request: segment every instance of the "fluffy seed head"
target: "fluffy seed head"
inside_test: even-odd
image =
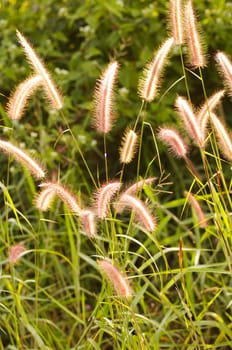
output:
[[[202,47],[200,35],[197,28],[196,18],[193,9],[191,0],[189,0],[186,5],[185,10],[185,18],[186,24],[185,26],[187,34],[187,41],[189,52],[190,59],[190,63],[193,68],[204,67],[206,64],[205,57],[203,53],[203,49]]]
[[[105,274],[115,290],[118,296],[122,297],[129,298],[132,296],[132,291],[127,279],[123,275],[119,270],[119,269],[112,265],[112,263],[106,260],[99,260],[98,263],[101,269]]]
[[[203,135],[204,140],[206,137],[206,133],[208,120],[211,112],[215,111],[214,110],[217,106],[224,94],[224,90],[220,90],[222,91],[219,91],[214,94],[209,98],[207,100],[200,109],[197,115],[197,119],[200,126],[201,132],[202,132],[204,136]]]
[[[199,147],[202,147],[204,143],[203,135],[197,120],[194,114],[191,106],[186,99],[180,96],[176,99],[175,105],[180,116],[191,139],[194,140]]]
[[[56,194],[56,193],[53,189],[49,187],[44,187],[36,197],[35,200],[35,204],[36,208],[42,211],[47,211],[50,207],[53,200]]]
[[[183,44],[184,42],[183,20],[183,18],[182,1],[180,0],[171,0],[170,3],[170,23],[172,34],[173,37],[176,44],[179,45]]]
[[[229,134],[223,124],[219,119],[214,113],[211,113],[210,117],[213,124],[214,128],[217,138],[219,145],[221,151],[227,160],[232,161],[232,142]]]
[[[10,143],[10,142],[2,140],[0,140],[0,149],[2,150],[6,153],[10,155],[11,155],[28,169],[35,177],[39,179],[45,177],[45,172],[41,166],[24,151]]]
[[[177,131],[171,128],[160,128],[159,130],[158,137],[163,143],[169,147],[174,155],[179,158],[184,158],[186,157],[188,152],[188,148],[186,144],[182,138]]]
[[[226,54],[222,52],[218,52],[215,57],[217,62],[219,71],[221,72],[222,76],[224,79],[225,84],[231,96],[232,94],[232,64],[229,58]]]
[[[63,103],[62,98],[59,92],[51,78],[50,75],[46,69],[44,64],[41,59],[37,55],[32,47],[23,35],[17,30],[16,32],[17,34],[18,39],[23,48],[27,58],[30,63],[38,76],[39,74],[42,78],[42,83],[45,91],[50,101],[55,109],[61,109],[63,105]]]
[[[19,85],[11,97],[7,106],[7,110],[9,117],[13,120],[17,120],[21,119],[22,116],[27,102],[29,98],[34,92],[42,83],[42,78],[40,75],[36,75],[27,79],[20,84]]]
[[[116,78],[118,73],[119,65],[117,61],[112,61],[107,67],[103,73],[96,86],[94,100],[95,104],[94,105],[94,110],[95,120],[94,125],[100,132],[107,133],[111,130],[114,117],[113,110],[114,89]]]
[[[96,193],[96,208],[97,216],[101,219],[105,219],[108,213],[109,207],[110,202],[112,198],[119,190],[121,186],[121,182],[108,182],[110,183],[103,184],[100,188]]]
[[[84,231],[87,235],[89,238],[93,238],[96,234],[96,226],[95,215],[93,211],[88,209],[83,209],[80,214],[80,217],[81,221]]]
[[[72,212],[78,215],[82,214],[81,213],[81,209],[74,194],[73,194],[66,188],[62,185],[55,182],[45,182],[40,185],[41,188],[42,186],[42,190],[40,193],[37,197],[36,201],[36,205],[38,209],[46,210],[49,208],[50,204],[56,194],[61,200],[63,200],[67,206],[70,210]]]
[[[138,143],[138,135],[132,130],[130,129],[126,131],[126,132],[122,139],[122,141],[120,149],[120,159],[121,163],[123,163],[127,164],[131,162],[135,154]]]
[[[203,211],[203,210],[200,205],[196,198],[195,199],[194,195],[189,192],[185,191],[184,194],[186,198],[187,198],[189,202],[191,207],[195,213],[197,218],[199,222],[199,226],[202,228],[206,228],[208,225],[207,220]]]
[[[22,255],[26,250],[24,243],[21,242],[17,244],[10,247],[9,248],[8,252],[8,256],[10,264],[14,264],[19,261],[19,260]]]
[[[157,179],[154,177],[149,177],[151,178],[143,179],[141,180],[128,187],[124,192],[124,194],[129,194],[129,195],[133,194],[142,190],[145,185],[150,185]]]
[[[140,221],[148,231],[154,231],[156,226],[156,223],[154,218],[150,213],[142,201],[135,197],[131,195],[124,193],[120,196],[117,206],[121,209],[125,209],[123,208],[128,207],[132,208]]]
[[[145,101],[150,102],[155,98],[160,84],[161,74],[164,68],[170,50],[173,45],[174,39],[169,37],[163,44],[157,52],[154,58],[144,69],[142,78],[139,80],[138,91],[139,96]]]

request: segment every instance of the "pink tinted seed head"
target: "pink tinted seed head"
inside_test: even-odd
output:
[[[25,37],[17,30],[16,33],[19,41],[24,50],[26,56],[28,60],[32,66],[37,75],[41,75],[42,81],[43,86],[48,98],[55,109],[61,109],[63,106],[63,102],[62,97],[60,93],[54,83],[49,73],[45,67],[44,63],[42,61],[36,53]]]
[[[114,113],[113,109],[114,101],[114,89],[117,76],[118,75],[119,65],[117,61],[112,61],[107,67],[104,71],[102,75],[97,83],[95,91],[94,100],[94,125],[99,132],[107,133],[111,130],[114,118]]]
[[[95,195],[96,199],[96,211],[97,215],[100,219],[104,219],[107,217],[109,210],[109,206],[111,201],[113,197],[119,190],[122,184],[119,182],[114,181],[116,182],[111,182],[103,184],[96,193]]]
[[[183,15],[182,0],[171,0],[170,3],[170,24],[172,35],[174,39],[175,44],[180,45],[184,43],[184,39],[183,20],[184,16]]]
[[[186,157],[188,152],[188,148],[186,144],[183,139],[177,131],[171,128],[160,128],[158,133],[158,137],[163,143],[169,147],[174,155],[179,158],[184,158]]]
[[[191,106],[189,102],[184,98],[180,96],[178,96],[175,102],[176,109],[184,124],[185,128],[188,133],[190,137],[199,147],[203,147],[204,141],[203,134],[200,128],[200,126]]]
[[[115,290],[118,296],[121,297],[130,298],[132,295],[132,291],[127,279],[126,278],[121,272],[118,268],[117,268],[110,262],[106,260],[99,260],[98,263],[102,271],[103,271]]]
[[[161,75],[163,71],[169,53],[173,45],[174,39],[169,37],[162,45],[151,62],[144,68],[143,74],[139,81],[138,89],[138,93],[141,98],[147,102],[151,102],[156,97],[160,85]]]
[[[206,64],[205,56],[203,52],[203,48],[200,35],[197,27],[197,23],[191,0],[188,0],[185,9],[185,20],[186,24],[185,25],[187,36],[186,40],[187,40],[188,49],[189,55],[189,60],[192,67],[195,68],[204,67]]]

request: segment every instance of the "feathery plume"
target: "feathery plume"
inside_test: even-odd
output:
[[[185,19],[186,23],[185,27],[187,32],[187,42],[189,50],[190,61],[191,65],[193,68],[204,67],[206,64],[201,42],[200,35],[197,29],[196,19],[192,5],[192,4],[191,0],[189,0],[186,5],[185,10]]]
[[[199,147],[202,147],[204,142],[203,135],[197,120],[194,114],[191,106],[186,99],[180,96],[176,99],[175,105],[188,133],[192,140],[194,140]]]
[[[18,39],[23,48],[28,59],[34,69],[36,73],[36,74],[41,76],[43,81],[43,86],[48,97],[52,104],[55,109],[61,109],[63,105],[62,97],[61,96],[59,92],[51,78],[42,61],[35,52],[31,45],[29,43],[23,35],[17,30],[16,32],[17,34]]]
[[[232,142],[228,132],[222,123],[214,113],[211,113],[211,121],[212,121],[220,148],[221,151],[225,157],[226,158],[230,161],[232,161]]]
[[[135,212],[137,216],[141,222],[148,231],[154,231],[156,226],[156,223],[154,217],[150,214],[148,210],[142,201],[135,197],[131,195],[123,193],[120,197],[117,204],[117,208],[120,208],[120,212],[125,207],[131,207]]]
[[[160,128],[158,133],[158,137],[163,143],[169,147],[174,155],[179,158],[186,158],[188,152],[188,148],[186,144],[182,138],[177,131],[171,128]]]
[[[98,263],[100,267],[107,277],[110,282],[118,295],[118,296],[122,297],[129,298],[132,296],[132,291],[127,279],[123,275],[119,270],[119,269],[112,265],[112,263],[106,260],[99,260]]]
[[[29,156],[26,152],[15,146],[9,142],[8,141],[0,140],[0,149],[1,149],[6,153],[13,156],[13,157],[25,166],[36,178],[40,179],[45,177],[45,172],[39,164]]]
[[[130,129],[126,131],[126,132],[122,139],[122,141],[120,149],[120,159],[121,163],[123,163],[127,164],[131,162],[135,154],[138,143],[138,135],[132,130]]]
[[[161,74],[164,68],[165,63],[171,48],[173,44],[174,40],[173,38],[168,38],[163,44],[157,52],[154,58],[144,69],[142,78],[140,78],[138,88],[138,93],[141,98],[147,102],[151,102],[155,97],[157,93],[160,84]]]
[[[21,119],[22,116],[27,102],[29,98],[40,85],[41,85],[42,81],[42,77],[40,75],[36,75],[26,79],[26,80],[19,84],[19,85],[10,99],[7,106],[7,110],[8,114],[12,120],[17,120]]]
[[[130,195],[140,191],[141,190],[142,190],[145,185],[150,185],[157,179],[154,177],[149,177],[151,178],[143,179],[130,186],[122,193],[127,194],[129,194]]]
[[[109,205],[112,198],[119,190],[122,184],[119,182],[112,182],[104,184],[103,184],[100,188],[96,193],[96,204],[97,216],[101,219],[105,219],[108,213]]]
[[[22,255],[26,250],[24,243],[21,242],[9,247],[8,253],[9,263],[12,264],[16,264],[14,263],[18,262]]]
[[[37,196],[36,203],[37,208],[40,209],[44,210],[48,209],[50,204],[54,197],[56,195],[62,200],[63,200],[70,210],[72,212],[79,215],[81,214],[81,209],[79,205],[75,196],[67,189],[62,185],[59,184],[55,182],[46,182],[39,185],[43,188],[42,189],[39,195]],[[52,192],[53,194],[54,196],[52,196]],[[42,207],[41,205],[42,202]]]
[[[84,209],[83,209],[80,214],[80,217],[81,221],[84,231],[87,235],[89,238],[93,238],[96,234],[96,228],[95,215],[93,211],[92,210]]]
[[[171,0],[170,13],[170,22],[172,33],[172,35],[176,44],[179,45],[183,44],[184,42],[184,35],[182,19],[183,19],[183,12],[182,7],[181,0]]]
[[[49,187],[44,187],[36,197],[35,200],[35,204],[36,208],[42,211],[47,211],[51,205],[52,202],[56,194],[56,192],[52,189]]]
[[[203,134],[203,139],[207,138],[206,137],[206,134],[208,119],[210,115],[210,114],[217,106],[224,94],[224,90],[220,90],[222,91],[219,91],[214,94],[209,98],[207,100],[200,109],[198,113],[197,114],[197,119],[200,126],[201,131]]]
[[[224,79],[225,85],[231,96],[232,94],[232,64],[228,56],[223,52],[217,52],[216,56],[216,61],[218,65],[218,68]]]
[[[94,106],[95,122],[95,126],[100,132],[107,133],[111,130],[114,117],[113,112],[113,107],[114,89],[116,78],[118,73],[119,65],[117,61],[112,61],[107,67],[104,71],[96,86],[94,100],[95,104]]]
[[[184,194],[185,198],[186,197],[189,202],[191,207],[195,213],[197,218],[199,222],[199,226],[202,228],[206,228],[208,226],[207,221],[207,220],[203,211],[199,203],[195,197],[194,196],[194,195],[189,192],[185,191]]]

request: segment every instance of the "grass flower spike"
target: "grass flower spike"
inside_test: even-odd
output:
[[[180,96],[176,99],[176,103],[175,103],[178,113],[180,116],[191,139],[194,140],[199,147],[202,147],[204,143],[203,134],[201,130],[197,120],[194,114],[191,106],[186,99]]]
[[[195,197],[194,196],[194,195],[189,192],[185,191],[184,194],[187,199],[189,202],[191,207],[195,213],[197,218],[199,222],[199,226],[202,228],[206,228],[208,225],[207,220],[203,211],[199,203]]]
[[[219,69],[224,79],[225,83],[226,86],[231,96],[232,94],[232,64],[229,58],[226,54],[222,52],[218,52],[216,55],[216,60],[218,65],[218,69]]]
[[[130,195],[135,193],[141,191],[145,185],[150,185],[157,179],[154,177],[150,177],[152,178],[143,179],[135,183],[127,188],[124,192],[124,194],[130,194]]]
[[[120,149],[120,159],[121,163],[123,163],[127,164],[131,162],[135,154],[138,143],[138,137],[136,133],[132,130],[131,129],[127,131],[123,137],[122,142]]]
[[[15,146],[11,143],[7,141],[1,140],[0,141],[0,149],[2,150],[6,153],[13,156],[16,159],[26,167],[36,178],[40,179],[45,177],[45,172],[41,166],[24,151],[23,151],[19,148]]]
[[[193,9],[191,0],[189,0],[186,5],[185,12],[185,18],[186,24],[185,26],[187,34],[187,42],[189,51],[190,61],[191,66],[194,68],[204,67],[206,64],[205,57],[203,53],[203,50],[201,42],[200,35],[197,28],[196,18]]]
[[[183,44],[184,42],[183,20],[182,1],[183,0],[171,0],[170,3],[171,3],[170,13],[170,21],[172,33],[172,35],[176,44],[179,45]]]
[[[46,187],[42,189],[40,193],[36,196],[35,203],[36,208],[42,211],[47,211],[50,207],[56,195],[56,193],[53,189],[49,187]]]
[[[214,111],[224,94],[224,90],[220,90],[222,91],[219,91],[214,94],[209,98],[207,100],[201,108],[197,114],[197,118],[201,131],[203,133],[203,137],[205,140],[206,136],[207,124],[209,119],[210,113]]]
[[[9,248],[8,253],[9,263],[12,264],[16,264],[14,263],[18,262],[22,255],[26,250],[24,243],[20,242],[20,243],[14,245],[10,247]]]
[[[139,95],[144,101],[150,102],[156,97],[158,90],[160,84],[161,74],[164,68],[169,52],[173,45],[174,39],[170,38],[165,41],[156,54],[154,58],[145,68],[143,73],[143,77],[140,79],[138,89]]]
[[[120,196],[120,197],[116,207],[120,209],[120,213],[123,209],[123,208],[128,207],[132,208],[135,212],[137,216],[140,221],[148,231],[154,231],[156,226],[156,223],[154,217],[150,214],[148,210],[141,200],[140,200],[134,196],[124,193]]]
[[[41,210],[46,210],[49,208],[50,204],[56,194],[61,200],[63,200],[70,210],[72,212],[76,214],[80,215],[82,210],[81,209],[79,205],[75,196],[68,190],[62,185],[59,184],[54,182],[45,182],[39,186],[43,188],[42,189],[39,195],[37,196],[36,201],[36,207]]]
[[[117,61],[112,61],[108,66],[103,73],[97,84],[94,97],[95,103],[94,107],[95,121],[95,126],[100,132],[107,133],[111,130],[114,117],[113,110],[114,88],[116,79],[118,72],[119,65]]]
[[[34,92],[42,83],[42,78],[40,75],[36,75],[27,79],[20,84],[19,85],[12,96],[9,101],[7,110],[8,114],[12,120],[17,120],[21,119],[22,116],[28,99]]]
[[[186,144],[178,132],[171,128],[160,128],[159,130],[158,137],[161,141],[169,147],[174,155],[179,158],[184,158],[187,156],[188,148]]]
[[[86,233],[89,238],[93,238],[96,234],[96,226],[95,215],[93,211],[92,210],[84,209],[83,209],[80,214],[80,217],[83,228],[85,233]]]
[[[220,149],[224,156],[230,161],[232,161],[232,142],[230,137],[226,129],[222,123],[214,113],[211,113],[211,120],[213,124],[217,138],[219,143]]]
[[[120,297],[130,298],[132,295],[132,291],[127,280],[119,270],[119,269],[112,265],[112,263],[106,260],[99,260],[98,263],[101,269],[105,274],[111,283],[117,294]]]
[[[57,109],[61,109],[63,105],[62,97],[61,96],[44,65],[41,60],[35,52],[31,45],[28,42],[24,36],[17,30],[17,36],[19,41],[22,46],[29,61],[34,69],[36,73],[36,74],[41,76],[43,82],[43,86],[46,93],[54,108]]]
[[[112,198],[119,190],[121,186],[121,183],[119,182],[112,182],[104,184],[103,184],[100,189],[96,192],[96,206],[97,216],[101,219],[105,219],[108,213],[109,207],[110,202]]]

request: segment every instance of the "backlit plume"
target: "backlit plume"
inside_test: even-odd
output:
[[[180,0],[171,0],[170,17],[170,21],[172,33],[174,40],[177,45],[182,44],[184,43],[184,39],[183,22],[183,18],[182,1]]]
[[[127,279],[123,275],[119,270],[119,269],[112,265],[112,263],[106,260],[99,260],[98,263],[102,271],[104,272],[108,279],[111,283],[116,292],[119,297],[123,297],[128,298],[132,296],[132,291]]]
[[[7,141],[1,140],[0,141],[0,149],[4,151],[6,153],[13,156],[13,157],[27,168],[36,178],[40,179],[44,177],[45,177],[45,172],[41,165],[40,165],[30,156],[24,151],[23,151],[19,148],[15,146],[11,143]]]
[[[100,132],[107,133],[111,130],[114,117],[113,109],[114,95],[114,88],[119,66],[118,62],[112,61],[108,66],[103,73],[96,86],[94,99],[95,101],[94,111],[95,117],[95,121],[94,125]]]
[[[193,9],[191,0],[189,0],[186,5],[185,10],[185,27],[186,29],[188,49],[190,58],[190,63],[193,68],[204,67],[206,64],[205,57],[203,53],[203,49],[202,47],[200,35],[197,28],[196,18]]]
[[[143,224],[147,231],[154,231],[156,227],[156,225],[155,218],[151,215],[149,211],[141,200],[134,196],[124,193],[120,196],[120,197],[116,206],[116,211],[121,212],[125,207],[129,207],[134,210],[135,214],[139,221]]]
[[[54,182],[46,182],[39,185],[42,189],[40,193],[38,195],[36,199],[36,207],[42,211],[46,211],[49,207],[51,203],[55,196],[56,195],[65,203],[70,210],[72,212],[79,215],[81,214],[81,209],[74,194],[73,194],[66,188],[62,185]]]
[[[189,192],[185,191],[184,194],[187,199],[189,202],[192,209],[195,213],[199,223],[199,225],[201,228],[205,228],[208,226],[207,219],[204,214],[203,210],[194,195]]]
[[[174,155],[179,158],[184,158],[187,156],[188,148],[186,144],[182,138],[177,131],[171,128],[160,128],[158,133],[158,137],[163,143],[169,147]]]
[[[224,79],[225,83],[226,86],[231,96],[232,94],[232,64],[229,58],[226,54],[222,52],[218,52],[216,55],[216,60],[218,64],[218,68],[220,71]]]
[[[169,52],[173,45],[174,39],[169,37],[163,44],[157,52],[154,58],[145,68],[143,72],[143,75],[139,82],[138,91],[140,97],[147,102],[151,102],[157,95],[159,86],[160,86],[161,74],[164,68]]]
[[[46,69],[44,64],[41,59],[37,55],[32,47],[23,35],[17,30],[16,32],[17,34],[18,39],[24,50],[28,60],[31,64],[37,75],[40,75],[42,79],[42,83],[45,91],[48,97],[48,98],[55,109],[61,109],[63,105],[63,103],[62,98],[57,88],[51,78],[50,75]]]
[[[184,98],[180,96],[176,99],[175,105],[177,109],[178,113],[182,120],[185,126],[185,128],[189,135],[192,140],[194,140],[199,147],[202,147],[204,143],[203,133],[202,133],[196,117],[195,116],[192,108],[188,101]]]
[[[120,159],[121,163],[123,163],[127,164],[131,162],[135,154],[138,143],[138,137],[136,133],[132,130],[127,130],[124,136],[123,135],[122,143],[120,149]]]
[[[227,160],[232,161],[232,142],[229,134],[222,122],[219,119],[214,113],[211,113],[211,120],[213,124],[214,128],[217,138],[219,145],[221,151]]]
[[[208,121],[210,116],[210,113],[214,111],[214,110],[217,106],[221,100],[224,94],[224,90],[222,90],[217,92],[207,99],[207,100],[203,105],[197,114],[197,118],[201,131],[203,134],[204,139],[206,138],[206,134]]]
[[[29,98],[42,83],[42,78],[40,75],[36,75],[27,79],[20,84],[19,85],[10,99],[8,104],[7,106],[7,110],[8,114],[12,120],[17,120],[21,119],[22,116],[26,105]]]
[[[119,190],[121,186],[121,182],[108,182],[110,183],[103,184],[100,188],[96,193],[96,208],[97,216],[101,219],[105,219],[109,211],[109,206],[112,198]]]
[[[89,238],[93,238],[96,234],[96,224],[95,215],[93,211],[88,209],[83,209],[80,214],[81,223],[84,230],[84,231]]]

